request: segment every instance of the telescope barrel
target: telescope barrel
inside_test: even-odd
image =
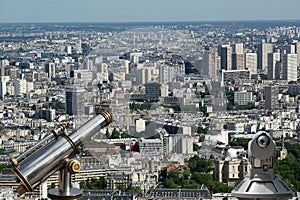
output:
[[[37,143],[28,148],[27,150],[18,156],[14,159],[13,156],[11,159],[14,165],[18,165],[19,162],[31,154],[45,144],[46,142],[55,138],[58,138],[59,134],[58,132],[66,129],[66,125],[65,124],[61,124],[57,129],[53,129],[52,132],[52,134],[49,134]]]
[[[77,129],[72,132],[69,136],[65,135],[61,135],[58,139],[50,142],[30,155],[22,161],[19,165],[14,167],[13,172],[21,182],[21,186],[17,190],[19,194],[22,194],[29,191],[33,191],[34,188],[44,181],[54,173],[58,170],[62,168],[67,160],[72,158],[76,155],[78,147],[86,140],[98,132],[104,127],[112,122],[112,117],[110,113],[105,110],[101,110],[97,115],[89,120]]]

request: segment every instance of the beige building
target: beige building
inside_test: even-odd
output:
[[[244,178],[247,173],[248,175],[250,168],[250,164],[248,160],[244,159],[230,158],[231,159],[220,160],[216,160],[215,162],[214,175],[214,179],[220,182],[226,183],[229,186],[234,186],[236,182],[240,179]]]

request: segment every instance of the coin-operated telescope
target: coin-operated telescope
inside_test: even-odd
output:
[[[277,157],[276,145],[274,141],[270,135],[266,132],[260,131],[254,137],[248,144],[248,158],[251,164],[250,173],[246,176],[244,180],[235,187],[231,193],[236,197],[243,200],[249,199],[253,200],[257,199],[276,199],[285,200],[289,199],[292,195],[292,191],[278,176],[274,174],[274,163]]]
[[[52,199],[76,199],[81,198],[82,194],[81,190],[71,187],[71,174],[79,172],[80,168],[80,162],[76,158],[79,146],[83,144],[83,142],[91,137],[104,127],[112,122],[112,116],[107,110],[101,110],[98,114],[68,135],[58,133],[64,130],[67,126],[62,125],[57,129],[52,131],[53,134],[49,135],[39,142],[17,157],[11,157],[11,161],[14,166],[13,171],[17,178],[21,183],[20,187],[17,190],[20,195],[24,194],[26,192],[30,192],[57,171],[59,171],[59,183],[58,188],[52,189],[48,191],[48,197]]]

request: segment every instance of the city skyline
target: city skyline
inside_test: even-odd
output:
[[[279,0],[251,1],[229,0],[225,1],[221,0],[204,1],[188,0],[189,1],[169,0],[160,1],[156,0],[148,1],[142,1],[132,0],[125,3],[119,0],[103,1],[89,0],[88,2],[76,0],[70,1],[60,1],[56,0],[40,3],[40,1],[34,0],[22,1],[16,0],[2,2],[1,7],[8,9],[3,9],[0,13],[0,23],[49,22],[145,22],[200,21],[229,21],[252,20],[300,20],[300,13],[296,11],[300,5],[300,1],[294,0],[290,0],[282,4]]]

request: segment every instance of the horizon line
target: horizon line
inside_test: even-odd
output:
[[[68,21],[62,22],[64,21],[59,21],[31,22],[0,22],[0,24],[47,24],[47,23],[51,24],[58,23],[56,24],[76,23],[84,23],[89,24],[93,23],[97,24],[107,24],[132,23],[203,23],[208,22],[212,23],[221,22],[300,22],[300,19],[253,19],[242,19],[236,20],[230,19],[232,20],[228,20],[224,19],[226,20],[189,20],[169,21],[146,21],[148,20],[142,21],[94,21]]]

